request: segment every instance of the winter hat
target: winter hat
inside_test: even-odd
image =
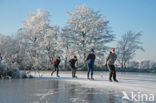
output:
[[[91,48],[91,52],[94,52],[94,50],[95,49]]]
[[[73,60],[76,61],[77,61],[77,56],[74,56]]]

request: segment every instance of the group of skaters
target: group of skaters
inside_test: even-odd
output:
[[[118,80],[116,78],[116,72],[114,64],[117,58],[117,55],[115,53],[115,48],[112,48],[109,54],[107,55],[106,60],[104,65],[107,67],[110,73],[109,76],[109,81],[112,82],[112,76],[114,81],[114,82],[118,82]],[[86,59],[87,67],[88,67],[87,78],[89,80],[94,80],[93,75],[94,69],[94,65],[96,57],[94,51],[94,49],[91,49],[89,54]],[[76,61],[78,61],[77,56],[74,56],[73,58],[69,60],[69,68],[70,68],[72,72],[72,76],[73,78],[77,78],[76,73],[77,68],[76,68],[75,64],[79,62]],[[56,73],[57,77],[61,77],[59,75],[59,65],[61,61],[61,59],[59,55],[55,60],[52,61],[53,69],[52,74],[51,72],[51,76],[53,76],[53,74],[56,70]]]

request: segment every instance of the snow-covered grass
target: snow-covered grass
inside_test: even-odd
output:
[[[133,92],[138,92],[149,93],[156,94],[156,90],[155,92],[156,86],[156,75],[153,73],[117,73],[117,78],[119,81],[118,83],[114,82],[110,82],[108,81],[109,73],[107,72],[94,72],[94,76],[95,80],[88,80],[86,79],[87,75],[87,72],[77,72],[78,79],[73,79],[71,75],[71,72],[61,72],[60,70],[60,75],[59,79],[54,73],[53,77],[50,76],[51,72],[40,72],[40,76],[34,72],[32,72],[32,76],[33,75],[38,78],[47,79],[55,79],[65,81],[71,83],[76,83],[81,85],[82,86],[90,88],[100,88],[113,90],[122,91]]]

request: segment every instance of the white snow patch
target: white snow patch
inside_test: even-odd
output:
[[[34,75],[34,73],[31,74],[33,75],[38,78],[38,77],[44,79],[55,79],[65,81],[70,83],[79,84],[84,87],[93,88],[100,88],[114,90],[119,91],[123,91],[134,92],[132,91],[139,92],[156,94],[156,75],[151,73],[117,73],[117,78],[119,81],[118,83],[114,82],[110,82],[108,81],[109,73],[107,72],[94,72],[94,76],[95,80],[88,80],[86,79],[87,75],[87,72],[77,72],[77,74],[78,78],[76,80],[75,78],[73,79],[71,75],[71,72],[61,72],[60,70],[60,76],[62,77],[55,77],[55,73],[53,77],[50,76],[51,72],[41,72],[42,76],[42,77],[37,76],[39,75]]]

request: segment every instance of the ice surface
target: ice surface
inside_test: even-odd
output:
[[[154,94],[156,97],[156,75],[151,73],[117,73],[117,77],[119,81],[119,83],[111,82],[108,81],[108,72],[95,72],[94,75],[95,80],[91,81],[86,79],[86,72],[77,72],[77,74],[78,78],[76,79],[71,78],[71,72],[61,72],[60,70],[60,78],[55,77],[55,73],[53,77],[51,77],[50,72],[40,72],[40,78],[38,74],[39,73],[32,72],[32,74],[37,77],[33,79],[27,79],[21,80],[23,79],[5,80],[0,80],[0,103],[127,103],[121,99],[123,95],[122,92],[125,91],[128,95],[132,92],[138,92],[150,94]]]
[[[49,72],[42,72],[40,78],[49,79],[57,79],[73,83],[80,84],[85,87],[96,88],[101,88],[110,89],[130,91],[140,91],[152,93],[156,94],[156,74],[154,73],[117,73],[117,78],[119,81],[118,83],[114,82],[110,82],[108,81],[109,73],[107,72],[95,72],[94,75],[95,80],[94,81],[88,80],[86,79],[87,75],[87,73],[85,72],[77,72],[78,79],[73,79],[71,76],[71,72],[60,72],[60,78],[58,78],[54,75],[52,78]],[[33,73],[36,77],[40,77],[38,75]]]

